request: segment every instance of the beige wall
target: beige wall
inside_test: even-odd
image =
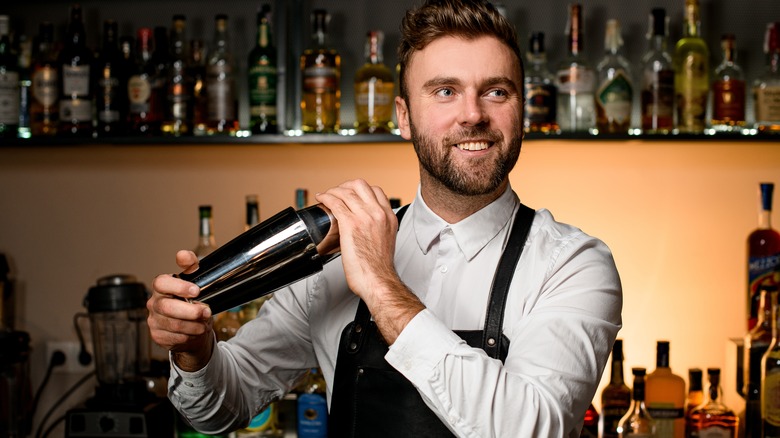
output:
[[[132,273],[149,286],[156,273],[175,272],[174,254],[177,249],[194,247],[197,235],[197,205],[207,203],[214,205],[216,239],[222,244],[242,230],[245,194],[258,193],[263,219],[292,204],[294,189],[304,187],[312,194],[347,179],[362,177],[407,203],[413,198],[417,184],[416,160],[410,144],[173,146],[104,146],[0,148],[0,251],[10,255],[20,286],[19,328],[30,332],[36,349],[33,361],[36,378],[42,373],[46,340],[76,340],[71,318],[82,308],[82,298],[98,277],[113,273]],[[745,238],[757,223],[757,182],[780,180],[780,146],[775,142],[671,141],[583,141],[527,140],[518,165],[510,177],[523,202],[535,208],[549,208],[560,221],[569,222],[604,240],[612,248],[623,280],[625,298],[623,314],[627,380],[632,366],[655,367],[655,340],[671,340],[671,368],[687,379],[687,368],[718,366],[733,374],[729,339],[744,335]],[[726,377],[727,403],[739,410],[742,404],[734,394],[733,378]]]

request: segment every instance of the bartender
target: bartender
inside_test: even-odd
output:
[[[362,180],[349,181],[315,196],[339,221],[341,257],[326,265],[323,271],[276,293],[261,309],[260,314],[228,342],[215,342],[209,307],[180,300],[199,296],[196,285],[164,274],[156,277],[148,307],[152,339],[171,352],[170,399],[183,416],[204,433],[219,433],[243,427],[268,404],[283,397],[310,368],[320,367],[326,381],[330,413],[329,437],[485,437],[578,436],[584,414],[593,397],[621,323],[622,291],[612,255],[604,243],[572,226],[556,222],[549,210],[533,210],[521,204],[507,177],[519,158],[523,134],[523,69],[515,29],[489,2],[478,0],[431,0],[404,15],[399,50],[401,92],[395,103],[401,136],[413,143],[419,161],[420,181],[415,200],[395,214],[382,190]],[[195,254],[180,250],[175,259],[182,269],[197,269]]]

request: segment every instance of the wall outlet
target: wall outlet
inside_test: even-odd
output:
[[[54,367],[53,373],[85,373],[94,370],[94,358],[88,365],[82,365],[79,361],[79,354],[81,350],[80,343],[75,341],[50,341],[46,343],[46,364],[47,368],[53,353],[58,350],[65,354],[65,362],[63,365]],[[91,350],[87,347],[87,351]]]

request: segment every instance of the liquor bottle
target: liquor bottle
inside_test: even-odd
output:
[[[525,132],[532,132],[555,133],[559,132],[556,109],[558,97],[558,91],[555,77],[548,69],[546,52],[544,42],[544,32],[533,32],[530,37],[528,50],[526,54],[526,71],[524,83],[525,95],[524,128]]]
[[[633,85],[629,63],[622,52],[623,41],[621,36],[619,20],[611,19],[607,21],[605,36],[605,57],[597,64],[598,82],[598,88],[596,94],[596,127],[600,133],[627,133],[631,125],[631,120],[633,97]]]
[[[576,2],[570,6],[569,19],[566,32],[568,41],[568,55],[557,70],[558,101],[557,110],[557,118],[561,131],[572,132],[586,132],[595,127],[595,103],[594,92],[596,81],[596,74],[584,57],[583,40],[583,29],[582,6]]]
[[[246,213],[245,220],[244,231],[248,230],[259,223],[259,207],[258,196],[254,194],[250,194],[245,196],[245,209]]]
[[[744,75],[741,68],[736,62],[737,54],[735,36],[731,34],[722,35],[721,44],[723,58],[722,62],[716,67],[713,74],[712,91],[712,116],[710,122],[711,127],[717,131],[740,131],[745,124],[745,86]]]
[[[671,132],[674,128],[674,68],[671,55],[667,49],[668,31],[668,18],[664,8],[653,8],[649,16],[649,30],[647,36],[649,43],[648,51],[642,56],[642,77],[640,102],[641,126],[643,132],[650,134],[665,134]]]
[[[684,407],[686,396],[685,382],[683,378],[673,373],[669,365],[669,341],[657,341],[657,348],[656,369],[646,377],[646,404],[651,416],[656,420],[657,437],[683,438],[685,431]]]
[[[271,26],[271,11],[269,5],[264,4],[257,14],[257,37],[256,44],[249,54],[248,59],[248,70],[250,129],[253,134],[274,134],[278,132],[277,119],[277,89],[278,79],[277,50],[273,44]]]
[[[599,424],[599,414],[593,404],[591,403],[585,413],[584,416],[583,426],[580,433],[580,438],[598,438],[599,436],[598,432]]]
[[[690,412],[686,420],[689,425],[691,436],[702,437],[707,437],[714,436],[728,438],[737,438],[737,433],[739,420],[732,410],[722,403],[722,390],[720,386],[720,368],[708,368],[708,374],[709,384],[704,403]]]
[[[239,127],[236,112],[236,103],[233,57],[228,44],[227,25],[228,17],[224,14],[218,14],[215,18],[214,51],[209,58],[206,70],[206,89],[208,101],[207,134],[225,134],[234,135]]]
[[[186,72],[187,62],[185,27],[186,29],[186,16],[179,14],[173,16],[170,41],[170,63],[167,70],[166,89],[167,96],[165,104],[164,118],[161,129],[163,135],[169,135],[178,136],[190,134],[192,83]]]
[[[18,35],[18,50],[19,84],[19,105],[18,138],[31,138],[31,133],[30,119],[31,113],[31,73],[32,51],[32,41],[24,35]]]
[[[198,243],[194,251],[199,260],[210,253],[214,251],[217,247],[213,230],[212,206],[208,205],[201,205],[199,208],[199,238]]]
[[[756,130],[763,133],[780,133],[780,105],[776,104],[780,101],[780,22],[768,23],[765,34],[764,51],[767,57],[766,70],[754,81],[753,88],[755,107]]]
[[[8,15],[0,15],[0,137],[10,138],[14,138],[18,136],[19,116],[20,79],[17,56],[13,54],[10,37],[10,20]]]
[[[704,400],[704,395],[702,382],[703,374],[702,370],[699,368],[691,368],[689,371],[689,383],[685,406],[685,417],[687,417],[690,411],[702,404]],[[685,436],[688,436],[687,431]]]
[[[301,102],[302,122],[302,131],[306,133],[337,133],[340,125],[340,97],[341,57],[337,51],[329,46],[327,35],[327,27],[330,17],[325,10],[318,9],[313,11],[312,16],[313,31],[311,45],[303,53],[300,59],[300,66],[302,73],[302,98]]]
[[[763,285],[759,287],[760,299],[760,304],[756,326],[746,334],[744,341],[743,390],[742,394],[746,401],[745,412],[745,438],[761,438],[761,387],[762,359],[772,341],[772,310],[777,301],[777,290],[776,286]]]
[[[355,126],[358,133],[390,133],[394,126],[392,120],[394,108],[394,81],[392,71],[383,62],[383,49],[384,35],[382,31],[374,30],[368,32],[365,47],[365,62],[356,73],[354,83],[356,121]]]
[[[58,92],[58,77],[57,56],[53,44],[54,25],[50,22],[41,22],[39,28],[37,46],[33,56],[34,57],[31,76],[31,133],[32,137],[45,136],[52,136],[56,134],[59,116]]]
[[[82,11],[80,5],[72,5],[67,39],[58,59],[59,77],[59,133],[66,136],[91,137],[93,133],[93,124],[92,120],[94,89],[91,72],[93,57],[92,52],[86,47],[86,37],[82,15]]]
[[[297,418],[297,426],[298,438],[323,438],[327,437],[327,424],[328,417],[325,382],[323,377],[317,368],[313,368],[309,373],[302,386],[302,392],[298,395]]]
[[[617,438],[619,422],[628,411],[631,404],[631,391],[624,381],[623,362],[624,358],[623,353],[623,340],[617,339],[613,345],[611,364],[611,375],[609,384],[602,390],[601,397],[601,406],[602,410],[599,431],[599,435],[603,438]]]
[[[761,405],[762,429],[763,437],[768,438],[776,438],[780,437],[780,309],[777,302],[772,305],[772,341],[762,359],[761,384]],[[780,301],[779,298],[774,301]]]
[[[206,135],[206,129],[208,110],[208,99],[206,91],[206,49],[204,43],[198,39],[190,40],[190,51],[187,66],[187,74],[192,84],[192,133],[199,136]]]
[[[129,102],[128,117],[128,134],[135,135],[149,136],[155,134],[154,117],[154,101],[152,97],[152,83],[154,79],[155,69],[151,61],[153,40],[152,28],[142,27],[137,30],[136,45],[137,43],[134,71],[128,79],[128,98]]]
[[[684,133],[702,133],[705,127],[706,109],[709,85],[709,50],[700,33],[699,0],[685,0],[685,20],[682,38],[677,42],[675,52],[675,86],[677,113],[677,129]]]
[[[631,405],[628,411],[620,421],[617,430],[620,438],[634,437],[643,438],[655,437],[656,428],[655,421],[649,413],[645,405],[645,380],[646,368],[636,367],[631,370],[634,378],[633,382],[632,401]]]
[[[124,63],[118,43],[118,23],[113,20],[105,20],[103,27],[103,46],[95,61],[94,70],[96,77],[96,113],[97,127],[96,131],[98,136],[116,136],[125,134],[125,124],[127,116],[126,109],[128,105],[127,94],[127,72],[123,70]]]
[[[761,183],[759,187],[759,209],[758,228],[749,234],[747,241],[748,274],[747,305],[748,330],[752,329],[757,323],[760,296],[759,287],[763,284],[777,285],[777,272],[780,265],[780,233],[772,228],[771,217],[774,183]]]

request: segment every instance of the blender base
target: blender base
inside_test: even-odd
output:
[[[171,404],[167,398],[159,398],[144,405],[136,406],[110,406],[104,405],[102,409],[94,403],[87,403],[82,407],[73,409],[67,412],[65,438],[97,438],[108,437],[135,438],[170,437],[174,436],[174,424],[175,414]]]

